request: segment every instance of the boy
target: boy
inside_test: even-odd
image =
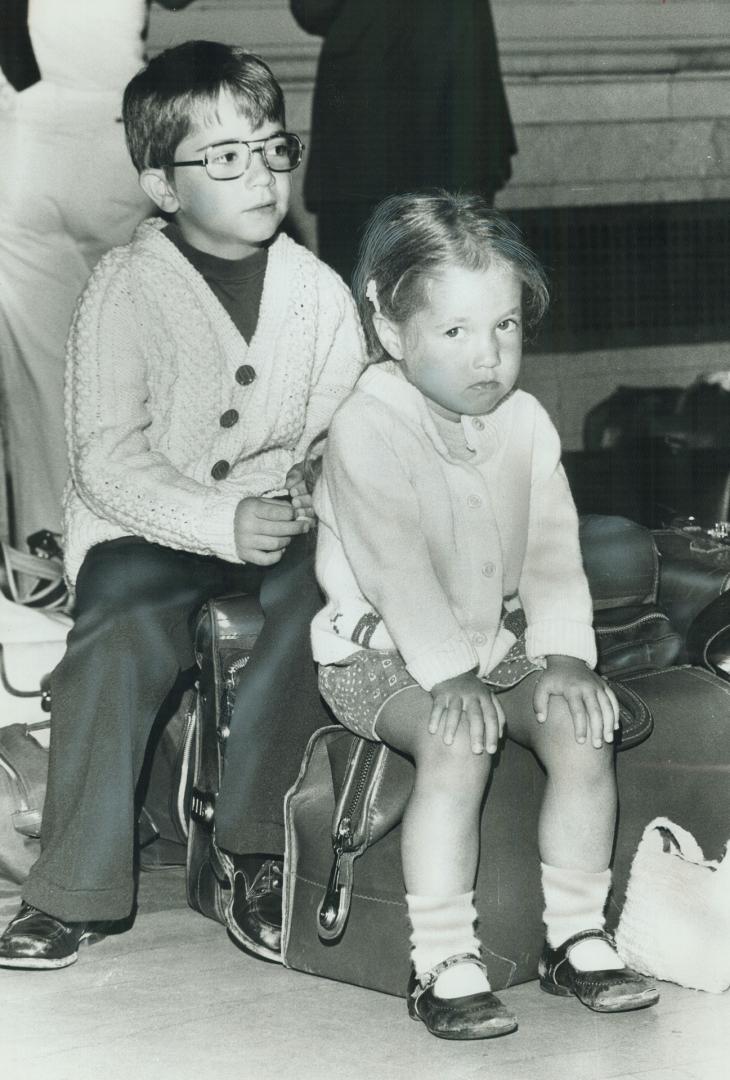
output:
[[[123,116],[129,149],[143,189],[165,216],[139,225],[130,244],[112,250],[99,262],[79,303],[68,341],[67,422],[71,475],[65,506],[67,575],[76,588],[76,618],[65,656],[52,677],[53,732],[41,854],[25,885],[21,910],[0,939],[0,966],[59,969],[75,962],[80,941],[97,939],[104,923],[129,917],[133,902],[134,795],[154,717],[182,671],[193,667],[192,624],[205,599],[234,591],[258,593],[266,621],[241,685],[226,751],[226,779],[216,806],[216,839],[231,858],[233,889],[226,922],[241,946],[269,959],[280,960],[281,912],[279,853],[283,850],[283,795],[295,778],[308,736],[324,720],[309,649],[309,621],[320,605],[306,536],[314,517],[299,466],[306,448],[354,383],[365,360],[361,332],[350,294],[337,276],[278,229],[288,208],[291,171],[300,163],[301,143],[285,130],[283,94],[266,63],[238,48],[198,40],[165,51],[131,80],[124,94]]]

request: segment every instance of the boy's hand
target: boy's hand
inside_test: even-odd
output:
[[[296,463],[289,471],[285,479],[285,485],[289,493],[296,518],[307,523],[306,532],[316,524],[316,517],[313,507],[312,497],[307,488],[304,478],[304,469],[302,463]]]
[[[546,661],[547,665],[537,684],[533,703],[538,722],[544,722],[547,716],[550,695],[563,696],[571,712],[577,743],[584,743],[590,729],[592,745],[596,748],[613,741],[615,730],[618,726],[619,706],[614,692],[604,679],[591,670],[579,659],[567,656],[547,656]]]
[[[428,729],[431,734],[435,734],[443,723],[442,739],[447,746],[453,743],[457,728],[463,717],[468,725],[472,752],[480,755],[485,749],[490,754],[496,753],[504,728],[505,720],[502,708],[498,700],[473,672],[467,672],[434,685],[431,691],[433,702]]]
[[[242,561],[264,566],[272,565],[280,560],[292,537],[306,531],[308,527],[302,520],[296,520],[292,506],[285,501],[260,497],[249,497],[241,500],[237,505],[234,518],[234,538],[238,556]]]

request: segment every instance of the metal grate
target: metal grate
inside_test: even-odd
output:
[[[530,347],[540,351],[572,351],[629,346],[707,342],[730,339],[730,201],[721,201],[508,210],[549,272],[552,302],[550,310]]]

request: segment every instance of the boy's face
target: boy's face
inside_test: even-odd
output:
[[[147,170],[142,175],[143,186],[162,210],[176,214],[176,221],[186,241],[198,250],[226,259],[239,259],[253,253],[274,236],[288,209],[291,186],[290,174],[269,171],[260,153],[253,153],[247,170],[237,180],[213,180],[201,166],[175,168],[172,184],[167,181],[162,170]],[[276,133],[283,127],[279,122],[266,122],[255,130],[232,98],[226,93],[222,93],[214,117],[194,127],[177,148],[174,161],[201,160],[207,147],[230,140],[258,141]],[[158,195],[150,191],[144,181],[146,172]]]

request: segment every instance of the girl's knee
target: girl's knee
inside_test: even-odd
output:
[[[614,770],[614,746],[604,742],[601,747],[593,746],[589,730],[584,742],[578,742],[574,720],[567,702],[563,698],[551,698],[547,717],[541,728],[541,738],[537,746],[537,752],[548,773],[555,775],[563,772],[587,782],[597,781]]]
[[[474,753],[467,728],[463,725],[459,725],[453,743],[449,745],[444,743],[441,733],[431,734],[427,732],[416,748],[415,759],[416,768],[419,775],[435,788],[444,787],[451,791],[469,790],[481,794],[484,790],[491,771],[491,756],[484,752],[480,754]]]

